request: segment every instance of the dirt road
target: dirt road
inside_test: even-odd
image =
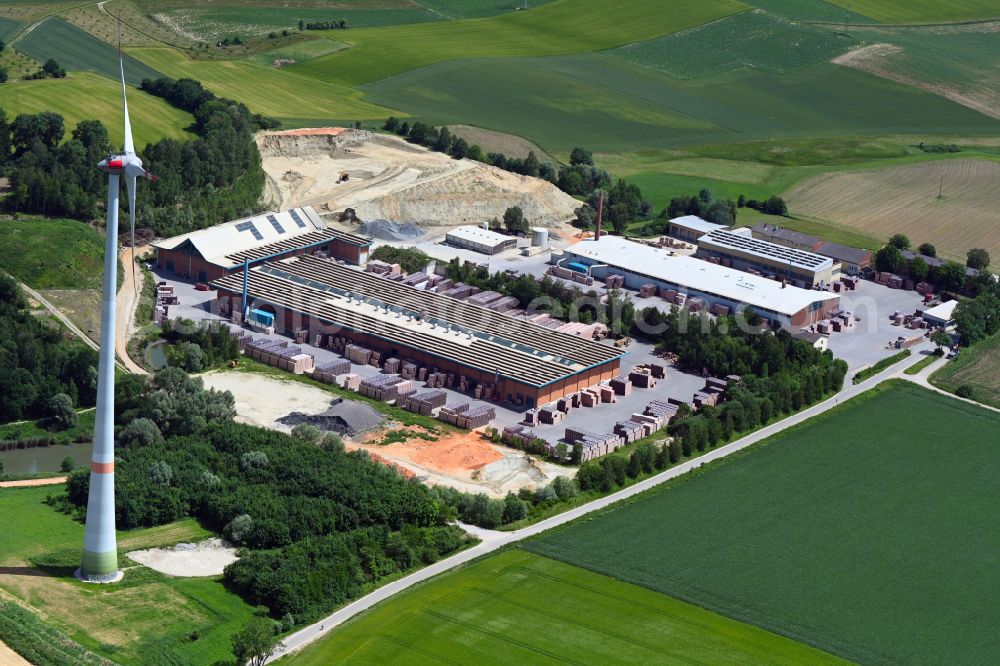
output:
[[[0,488],[36,487],[38,486],[53,485],[65,483],[68,477],[66,476],[57,476],[38,479],[31,479],[8,481],[4,481],[0,482]],[[0,665],[5,663],[0,659]]]
[[[121,248],[120,259],[125,271],[125,277],[116,299],[116,333],[115,337],[116,355],[127,371],[133,374],[148,374],[146,370],[132,360],[128,354],[128,343],[136,329],[135,316],[140,297],[142,293],[145,276],[142,270],[135,266],[133,283],[133,264],[131,248]],[[135,249],[135,256],[141,256],[148,250],[150,246],[140,246]]]
[[[31,666],[30,662],[26,660],[8,647],[2,642],[0,642],[0,666]]]

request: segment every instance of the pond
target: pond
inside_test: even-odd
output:
[[[167,357],[166,353],[168,349],[168,344],[166,340],[157,340],[147,346],[145,353],[146,359],[153,368],[157,370],[161,369],[167,365]]]
[[[91,442],[46,446],[0,452],[0,459],[4,464],[4,474],[9,475],[23,475],[50,472],[56,473],[60,472],[61,463],[67,457],[72,457],[76,466],[86,466],[90,459],[92,446]]]

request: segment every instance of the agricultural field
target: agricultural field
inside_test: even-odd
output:
[[[995,445],[1000,415],[898,380],[878,388],[748,450],[591,518],[548,533],[525,546],[531,551],[655,590],[862,663],[978,663],[991,660],[1000,648],[993,620],[999,610],[1000,572],[994,563],[1000,540],[993,515],[981,508],[1000,503],[1000,452]]]
[[[976,247],[986,248],[994,256],[1000,256],[1000,228],[995,223],[997,210],[1000,205],[1000,162],[981,159],[951,159],[870,170],[831,172],[807,179],[788,193],[786,199],[792,212],[864,231],[877,237],[886,238],[895,233],[904,233],[916,244],[929,241],[936,246],[940,256],[964,262],[967,250]]]
[[[1000,122],[930,93],[854,70],[826,63],[786,76],[757,71],[744,71],[687,82],[601,53],[547,58],[485,58],[444,62],[362,86],[372,100],[440,124],[467,123],[524,136],[551,152],[566,152],[579,144],[600,152],[620,152],[687,145],[731,143],[773,137],[781,141],[800,139],[813,151],[816,137],[898,134],[914,132],[981,135],[1000,132]],[[799,157],[777,152],[773,163],[782,164]],[[891,148],[899,155],[908,152],[898,145]],[[761,141],[761,151],[774,147]]]
[[[481,18],[520,10],[523,5],[529,8],[536,8],[553,0],[490,0],[415,0],[418,4],[443,17],[454,19]]]
[[[10,40],[23,26],[22,22],[7,18],[0,17],[0,39],[6,42]]]
[[[776,73],[787,73],[830,60],[858,44],[855,38],[821,27],[786,21],[759,10],[734,15],[718,21],[679,33],[621,47],[609,53],[630,63],[654,69],[684,79],[716,75],[740,69],[750,69]],[[726,44],[727,48],[705,48],[710,44]]]
[[[327,38],[315,38],[299,41],[256,53],[247,59],[251,61],[268,66],[286,66],[293,63],[302,62],[348,48],[350,44]]]
[[[60,17],[105,42],[117,46],[120,38],[123,47],[172,45],[181,48],[191,48],[197,45],[168,27],[154,20],[131,0],[107,0],[107,2],[87,4],[80,4],[60,13]]]
[[[519,136],[490,130],[468,125],[452,125],[448,128],[454,135],[463,138],[471,145],[479,145],[485,153],[494,152],[502,153],[510,157],[526,158],[530,152],[534,152],[541,162],[548,161],[554,165],[558,164],[558,160],[547,153],[536,144]]]
[[[53,57],[66,71],[91,71],[119,80],[120,73],[116,48],[73,25],[59,18],[48,18],[17,43],[18,50],[41,63]],[[159,78],[163,74],[125,54],[124,58],[126,82],[137,87],[143,78]]]
[[[11,83],[0,86],[0,105],[11,119],[20,113],[56,112],[64,117],[67,137],[79,121],[99,118],[107,128],[112,145],[121,145],[123,141],[123,116],[120,84],[109,78],[88,72],[70,73],[66,79],[52,79]],[[163,138],[184,139],[192,137],[186,130],[193,122],[193,116],[169,105],[161,99],[133,89],[129,94],[129,110],[135,144],[139,148]]]
[[[359,91],[340,84],[319,81],[299,75],[296,66],[277,68],[249,60],[231,61],[194,61],[177,50],[166,48],[130,49],[130,53],[154,68],[174,78],[191,77],[201,81],[216,94],[243,102],[253,111],[277,118],[282,121],[284,127],[319,126],[349,122],[354,120],[381,121],[390,115],[406,115],[399,112],[367,101]]]
[[[335,661],[354,664],[419,663],[664,663],[687,662],[741,664],[837,664],[840,660],[796,642],[726,618],[678,600],[522,550],[507,550],[408,590],[344,625],[316,644],[288,658],[290,663],[303,666],[331,664]]]
[[[873,19],[835,5],[825,0],[743,0],[745,5],[764,10],[773,15],[792,20],[801,21],[836,23],[842,24],[848,20],[852,26],[859,23],[874,23]]]
[[[661,0],[622,0],[612,3],[595,0],[556,0],[537,8],[490,18],[468,21],[438,21],[433,23],[365,29],[350,32],[349,39],[356,47],[296,66],[297,71],[323,81],[338,81],[353,85],[375,81],[424,66],[450,60],[496,56],[541,56],[603,50],[680,31],[745,10],[746,6],[731,0],[669,0],[667,8]],[[337,30],[331,33],[337,39]]]
[[[994,0],[951,0],[944,2],[937,0],[907,0],[903,2],[896,0],[829,0],[833,4],[857,12],[881,23],[920,23],[966,21],[1000,17],[1000,8]]]
[[[996,36],[1000,23],[957,26],[940,26],[913,28],[884,28],[876,26],[852,29],[852,34],[869,45],[837,58],[835,62],[924,89],[995,117],[1000,117],[1000,47]]]
[[[940,388],[953,392],[965,384],[973,389],[972,397],[977,401],[1000,408],[1000,333],[988,338],[969,348],[962,349],[958,358],[950,362],[931,376],[931,383]]]
[[[123,664],[169,663],[174,664],[204,664],[231,657],[230,635],[251,616],[254,610],[216,580],[172,578],[135,565],[124,558],[126,551],[201,539],[212,536],[191,519],[155,528],[118,533],[122,566],[130,566],[125,581],[107,590],[81,584],[72,578],[82,543],[83,525],[43,503],[47,495],[59,492],[57,487],[37,487],[16,489],[0,489],[0,515],[5,516],[5,537],[0,543],[0,591],[14,597],[39,616],[87,648]]]
[[[0,269],[35,289],[100,289],[102,284],[104,244],[104,236],[89,225],[73,220],[22,217],[0,220]]]

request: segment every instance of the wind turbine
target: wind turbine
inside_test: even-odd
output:
[[[98,168],[109,175],[102,303],[102,321],[100,345],[96,413],[87,514],[81,566],[75,574],[84,582],[111,583],[121,580],[123,574],[118,568],[115,521],[114,478],[114,410],[117,256],[118,222],[120,177],[124,175],[128,192],[134,280],[135,202],[136,181],[138,177],[155,180],[142,166],[142,162],[135,153],[127,105],[123,59],[119,50],[124,116],[124,146],[121,154],[109,156],[98,164]]]

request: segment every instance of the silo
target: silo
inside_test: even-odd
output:
[[[547,249],[548,243],[548,229],[544,227],[532,227],[532,245],[537,246],[543,249]]]

